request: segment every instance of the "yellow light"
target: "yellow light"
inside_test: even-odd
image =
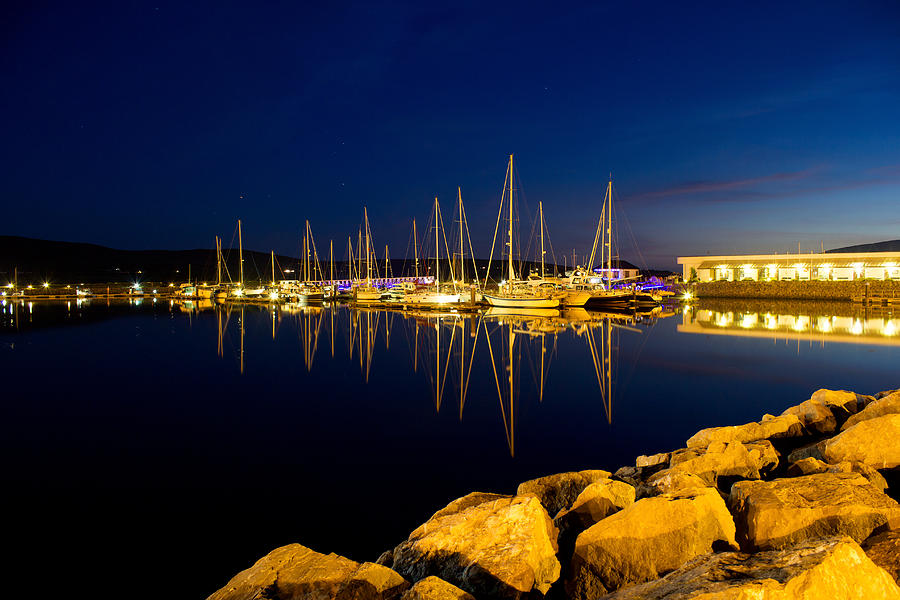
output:
[[[44,282],[43,285],[44,288],[49,288],[49,282]]]
[[[861,321],[858,319],[856,319],[850,329],[850,333],[856,335],[860,335],[863,331],[863,327]]]
[[[888,336],[892,336],[896,335],[897,331],[893,320],[889,320],[883,330],[883,335]]]
[[[278,295],[277,292],[271,292],[269,296],[271,300],[276,300],[278,299]]]
[[[693,297],[692,293],[690,291],[686,291],[682,296],[682,300],[688,301],[692,299]]]
[[[174,287],[174,285],[175,284],[172,283],[168,284],[168,287]]]
[[[10,283],[6,286],[9,288],[13,288],[14,286],[14,284],[12,283]]]
[[[233,294],[236,296],[240,297],[242,294],[242,290],[239,288],[238,288],[234,290]]]

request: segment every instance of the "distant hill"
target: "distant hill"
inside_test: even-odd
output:
[[[12,280],[17,267],[20,285],[39,284],[45,281],[72,284],[80,283],[183,282],[188,281],[188,272],[193,281],[216,281],[216,254],[214,249],[168,250],[123,250],[85,243],[52,241],[14,236],[0,236],[0,285]],[[244,249],[244,281],[268,281],[271,277],[271,254]],[[276,254],[276,279],[297,279],[299,258]],[[225,265],[224,280],[239,280],[238,250],[223,250]],[[413,260],[391,259],[391,274],[397,276],[414,274]],[[434,259],[419,259],[419,272],[422,276],[433,274]],[[504,278],[506,268],[503,262],[495,259],[491,267],[493,277],[497,280]],[[539,264],[517,262],[517,267],[525,276],[532,270],[539,271]],[[346,277],[347,270],[346,261],[335,260],[335,277]],[[487,260],[477,258],[476,262],[480,277],[486,274]],[[373,276],[385,275],[383,258],[373,269]],[[450,279],[449,267],[445,261],[441,261],[442,279]],[[614,261],[614,266],[625,268],[638,268],[625,261]],[[466,276],[471,277],[471,259],[467,259]],[[663,275],[669,272],[643,271],[648,275]],[[327,274],[329,267],[321,257],[321,267]],[[552,267],[548,263],[546,267],[549,272]],[[556,271],[563,271],[561,264]]]
[[[857,253],[880,252],[900,252],[900,240],[892,240],[866,244],[856,245],[837,249],[827,250],[826,253]]]
[[[14,236],[0,236],[0,280],[11,280],[17,267],[20,284],[37,283],[44,281],[75,283],[128,282],[134,281],[187,282],[189,269],[194,281],[216,281],[216,254],[214,249],[168,250],[120,250],[93,244],[44,240]],[[271,275],[271,254],[245,250],[244,255],[245,280],[269,279]],[[227,270],[233,279],[238,279],[239,263],[237,250],[223,250]],[[298,258],[276,255],[276,277],[282,278],[280,271],[287,269],[297,270]]]

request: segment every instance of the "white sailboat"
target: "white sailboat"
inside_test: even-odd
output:
[[[403,300],[404,304],[417,305],[443,305],[459,303],[460,297],[453,274],[452,260],[450,266],[450,274],[452,282],[452,290],[449,284],[445,284],[445,289],[441,289],[440,272],[439,234],[442,220],[437,197],[434,204],[435,216],[435,284],[433,289],[426,289],[405,294]]]
[[[372,284],[372,271],[371,260],[372,256],[371,247],[371,234],[367,214],[367,208],[364,206],[364,220],[366,247],[366,276],[365,283],[362,283],[361,277],[357,282],[357,284],[353,291],[353,298],[356,303],[371,303],[380,301],[383,292]]]
[[[319,263],[308,219],[305,223],[306,230],[303,239],[303,252],[301,269],[303,276],[303,280],[297,292],[298,299],[302,302],[311,303],[319,303],[324,301],[325,294],[321,286],[317,284],[314,278]],[[318,269],[321,274],[321,269]]]
[[[509,155],[508,171],[508,177],[504,184],[504,192],[501,196],[500,212],[498,216],[498,227],[504,206],[504,198],[508,189],[508,209],[509,215],[507,235],[507,279],[501,282],[497,294],[484,293],[484,298],[491,306],[507,308],[555,308],[559,306],[559,298],[549,290],[542,289],[542,286],[531,286],[517,277],[513,264],[513,198],[514,194],[513,177],[513,155]],[[496,228],[495,239],[492,243],[491,255],[493,255],[493,247],[496,240]],[[490,269],[490,260],[488,270]]]

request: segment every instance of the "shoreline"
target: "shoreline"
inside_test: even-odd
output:
[[[784,594],[803,586],[839,598],[843,589],[867,590],[865,597],[900,597],[900,403],[900,389],[870,395],[820,389],[808,400],[756,422],[703,429],[687,440],[684,448],[635,459],[634,466],[554,474],[521,483],[514,495],[474,492],[451,502],[410,534],[409,538],[371,562],[359,563],[334,554],[324,555],[298,544],[277,548],[237,575],[208,599],[320,597],[388,599],[445,598],[646,598],[737,597],[742,592],[809,598],[818,596]]]

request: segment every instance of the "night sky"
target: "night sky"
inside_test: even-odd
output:
[[[2,210],[0,233],[138,249],[212,247],[216,233],[229,245],[237,217],[244,222],[245,247],[296,254],[304,218],[310,220],[321,250],[332,237],[341,249],[359,226],[366,203],[378,248],[388,243],[395,259],[407,253],[412,216],[424,224],[435,194],[449,212],[460,185],[479,254],[489,249],[508,153],[515,153],[523,193],[522,220],[542,201],[556,254],[589,251],[608,176],[615,180],[621,256],[642,266],[673,268],[676,255],[808,250],[900,238],[900,3],[891,1],[757,3],[605,2],[574,8],[565,3],[465,3],[224,2],[5,2],[0,35]]]

